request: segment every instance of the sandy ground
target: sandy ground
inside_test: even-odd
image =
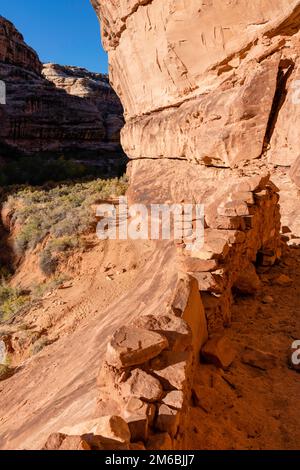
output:
[[[263,289],[257,297],[237,298],[232,313],[232,326],[225,331],[237,352],[236,359],[228,371],[221,371],[210,365],[200,365],[197,369],[195,381],[203,392],[203,398],[200,402],[200,407],[191,406],[189,416],[188,449],[281,449],[300,449],[300,409],[299,405],[300,395],[300,374],[288,367],[289,348],[294,340],[300,338],[300,248],[287,250],[279,266],[273,267],[261,276],[263,283]],[[242,357],[245,347],[250,347],[274,354],[277,360],[270,361],[266,371],[242,363]],[[287,287],[272,286],[273,279],[280,274],[287,274],[293,281],[292,285]],[[261,301],[267,295],[273,296],[274,301],[268,305]]]

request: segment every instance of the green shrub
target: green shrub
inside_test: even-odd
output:
[[[0,321],[4,321],[8,320],[11,316],[16,314],[25,307],[29,305],[30,299],[27,295],[22,294],[19,290],[8,286],[5,282],[0,285]]]
[[[53,257],[53,256],[51,252],[47,247],[40,255],[39,265],[41,270],[46,276],[50,276],[54,274],[56,270],[58,263],[58,262],[57,258]]]

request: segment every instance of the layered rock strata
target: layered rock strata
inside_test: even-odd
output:
[[[120,102],[109,84],[107,77],[100,74],[94,74],[82,69],[74,67],[63,67],[53,64],[42,65],[37,55],[24,41],[22,36],[9,21],[0,16],[0,80],[4,81],[6,86],[6,104],[0,106],[0,117],[1,121],[0,136],[1,154],[4,156],[21,152],[28,154],[45,153],[69,152],[74,156],[83,155],[98,157],[109,157],[120,162],[124,157],[119,144],[120,130],[123,125],[123,111]]]

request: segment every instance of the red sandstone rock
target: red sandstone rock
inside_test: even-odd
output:
[[[64,451],[84,451],[91,450],[90,446],[82,437],[78,436],[66,436],[66,437],[63,441],[61,446],[60,446],[59,450]]]
[[[267,370],[276,367],[278,361],[276,356],[268,352],[262,351],[254,348],[246,347],[246,348],[242,356],[242,362],[255,368],[262,370]]]
[[[128,448],[128,445],[130,441],[130,431],[126,422],[120,416],[105,416],[92,420],[83,422],[71,427],[67,427],[61,430],[62,433],[71,436],[81,436],[93,448],[101,449],[102,448],[109,450],[119,449],[119,450]]]
[[[173,445],[172,440],[169,434],[167,433],[157,433],[152,435],[149,439],[147,443],[147,449],[150,450],[161,450],[159,451],[168,450],[173,450]]]
[[[48,438],[43,448],[43,450],[58,450],[62,444],[65,438],[67,437],[66,434],[58,433],[52,433]]]
[[[91,448],[87,442],[83,438],[79,436],[68,436],[64,434],[60,433],[54,433],[49,436],[46,442],[43,450],[48,450],[55,451],[53,450],[68,451],[82,451],[91,450]]]
[[[189,374],[189,370],[191,363],[191,352],[183,352],[175,353],[167,351],[158,357],[151,362],[151,369],[153,372],[153,374],[159,378],[165,390],[184,390],[188,379]]]
[[[108,344],[106,359],[109,364],[115,367],[127,367],[142,364],[148,360],[160,354],[160,352],[168,347],[168,342],[166,338],[160,334],[139,328],[124,326],[117,330]]]
[[[167,393],[167,395],[162,399],[163,403],[172,408],[179,410],[181,410],[183,406],[184,400],[184,394],[182,391],[178,391],[174,390]]]
[[[256,272],[256,270],[253,264],[249,264],[249,266],[239,274],[238,278],[234,285],[234,286],[240,293],[245,294],[254,294],[260,290],[262,286],[262,284],[259,277]]]
[[[226,369],[231,365],[234,359],[236,354],[228,338],[222,335],[215,335],[206,343],[202,349],[201,353],[204,359],[210,363],[212,363],[221,368]]]
[[[134,369],[131,373],[130,377],[127,381],[122,384],[121,389],[122,395],[126,397],[134,397],[151,402],[155,402],[161,399],[163,389],[159,381],[154,377],[140,369]]]
[[[273,284],[278,286],[287,287],[291,285],[292,285],[293,282],[291,278],[288,276],[284,274],[281,274],[272,281]]]
[[[169,347],[173,352],[185,350],[191,343],[192,339],[192,333],[190,328],[185,321],[179,318],[174,315],[170,314],[166,315],[157,316],[151,315],[143,316],[137,319],[135,325],[142,328],[162,334],[168,339]]]

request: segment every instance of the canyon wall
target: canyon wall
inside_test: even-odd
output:
[[[122,137],[123,148],[130,158],[178,158],[216,166],[232,166],[241,161],[256,159],[262,155],[279,75],[288,74],[290,81],[297,78],[299,40],[297,22],[299,18],[299,2],[295,0],[256,0],[250,3],[244,0],[227,3],[223,1],[179,0],[141,0],[105,2],[91,0],[101,18],[103,42],[109,53],[111,83],[120,97],[125,108],[126,124]],[[290,153],[283,162],[290,164],[295,152],[296,131],[289,130],[289,147],[285,141],[285,134],[292,115],[288,112],[290,100],[282,109],[280,121],[285,123],[273,137],[272,161],[283,160],[282,149]]]
[[[6,105],[0,105],[0,117],[1,121],[0,136],[1,152],[2,156],[13,154],[19,151],[29,154],[48,152],[68,152],[79,155],[85,153],[100,157],[111,156],[116,160],[124,158],[120,146],[120,131],[124,123],[122,105],[110,85],[106,76],[75,67],[65,67],[54,64],[41,64],[37,54],[24,41],[22,36],[9,21],[0,16],[0,79],[6,83]]]
[[[109,55],[110,79],[124,106],[126,122],[122,132],[122,145],[131,161],[128,168],[130,177],[129,200],[149,205],[153,203],[202,203],[205,210],[204,247],[198,251],[188,252],[187,239],[176,240],[177,252],[173,260],[180,274],[196,282],[196,291],[200,292],[200,300],[192,296],[192,286],[173,291],[181,307],[167,306],[164,313],[175,324],[177,316],[185,319],[191,330],[192,342],[183,349],[190,357],[185,359],[167,344],[156,349],[159,338],[152,338],[152,348],[156,353],[148,356],[149,345],[146,340],[149,330],[168,336],[160,313],[150,319],[146,309],[130,330],[118,329],[109,342],[98,380],[100,409],[99,416],[114,412],[124,418],[131,431],[131,442],[143,441],[147,448],[184,448],[185,409],[190,399],[190,386],[193,374],[191,364],[199,361],[199,350],[206,340],[196,324],[204,314],[209,336],[230,324],[233,291],[245,279],[250,279],[258,266],[269,267],[281,257],[280,215],[292,225],[294,216],[300,209],[297,185],[299,177],[297,120],[299,115],[297,101],[299,84],[297,77],[299,48],[300,4],[298,0],[254,1],[238,0],[234,2],[191,0],[91,0],[101,22],[103,43]],[[285,230],[294,236],[300,233],[298,224]],[[193,307],[188,322],[184,307],[190,302]],[[146,337],[137,349],[135,336]],[[129,361],[130,351],[138,356],[134,362]],[[183,378],[180,384],[174,383],[173,378],[178,375]],[[182,329],[180,325],[172,325],[178,335]],[[270,180],[270,174],[277,181],[279,188]],[[148,328],[148,333],[133,328]],[[283,196],[281,206],[279,202],[281,188]]]

